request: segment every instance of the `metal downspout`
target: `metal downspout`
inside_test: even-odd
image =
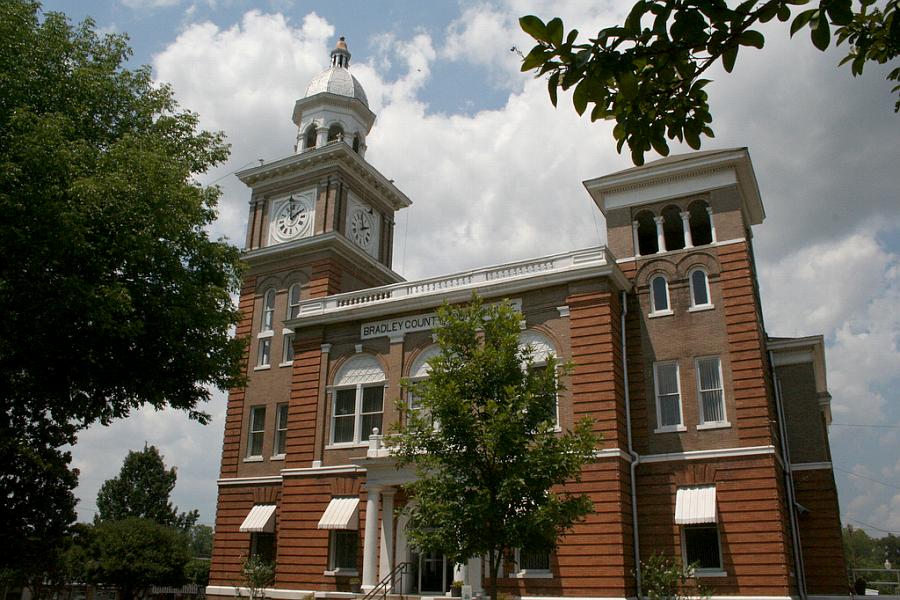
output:
[[[632,439],[632,429],[630,409],[630,398],[628,378],[626,331],[627,301],[627,293],[623,290],[620,297],[622,306],[621,317],[621,347],[623,364],[624,394],[628,451],[630,458],[630,480],[633,529],[633,544],[635,567],[636,596],[639,600],[643,597],[642,590],[642,582],[640,564],[640,551],[638,525],[636,469],[640,462],[640,456],[634,451]]]
[[[769,360],[773,386],[782,447],[782,455],[784,460],[785,480],[785,485],[788,498],[788,510],[793,542],[793,551],[799,597],[803,600],[807,599],[806,578],[800,542],[799,526],[797,522],[795,506],[796,506],[794,485],[792,473],[790,453],[780,387],[774,364],[774,356],[772,351],[768,351]]]

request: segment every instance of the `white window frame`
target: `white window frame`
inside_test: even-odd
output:
[[[653,433],[662,433],[683,432],[687,430],[684,424],[684,415],[682,397],[682,391],[680,377],[680,367],[677,361],[660,361],[653,364],[654,399],[656,408],[657,426]],[[674,365],[677,389],[679,416],[679,422],[674,425],[662,425],[662,413],[660,401],[659,379],[658,369],[660,367]]]
[[[552,565],[552,552],[547,552],[548,565],[548,569],[526,569],[521,566],[521,548],[515,548],[514,555],[514,559],[517,570],[514,575],[517,578],[531,578],[546,579],[553,578]]]
[[[245,461],[250,462],[259,461],[263,460],[263,449],[265,438],[265,424],[267,409],[265,404],[251,406],[248,425],[248,432]],[[253,441],[256,435],[260,437],[260,450],[258,454],[253,454]],[[257,415],[259,410],[261,410],[262,418],[262,423],[257,423]]]
[[[699,419],[698,430],[725,428],[732,427],[727,416],[727,408],[725,398],[724,380],[723,375],[721,358],[716,355],[695,357],[694,363]],[[722,415],[722,420],[718,421],[706,421],[704,410],[702,392],[711,390],[703,390],[701,385],[700,368],[700,361],[716,359],[718,363],[719,380],[721,395],[720,395]]]
[[[380,413],[382,417],[382,434],[384,423],[384,404],[387,387],[387,381],[376,382],[360,383],[353,385],[334,386],[331,391],[332,400],[331,405],[331,429],[329,447],[342,447],[368,445],[368,436],[371,432],[364,436],[362,432],[362,420],[363,414],[379,414],[377,413],[362,413],[364,389],[382,387],[382,409]],[[349,441],[335,442],[335,432],[336,406],[338,391],[355,389],[355,408],[353,418],[353,439]],[[341,417],[348,418],[348,414]]]
[[[337,529],[329,531],[329,545],[328,568],[324,575],[332,576],[336,575],[347,576],[355,576],[359,574],[358,568],[359,534],[357,530]],[[336,566],[337,550],[337,541],[339,534],[347,535],[351,532],[356,536],[355,553],[355,562],[358,565],[354,568]]]
[[[649,281],[650,305],[651,310],[649,314],[650,318],[657,317],[668,316],[673,314],[668,279],[664,274],[658,273],[652,276]],[[662,279],[665,285],[665,296],[667,309],[657,310],[656,304],[656,295],[654,289],[653,283],[658,278]]]
[[[301,301],[302,285],[300,282],[292,284],[288,289],[287,302],[287,310],[286,315],[288,319],[296,318],[299,314],[299,309]],[[296,289],[296,298],[294,297]]]
[[[289,403],[286,402],[277,404],[275,410],[275,425],[273,441],[273,459],[284,459],[286,452],[287,430],[289,411]],[[279,440],[283,434],[283,447],[279,448]],[[282,414],[285,416],[282,421]]]
[[[719,567],[715,568],[697,568],[694,572],[694,576],[705,577],[725,577],[728,575],[724,568],[721,539],[718,523],[703,523],[705,524],[685,525],[680,525],[680,540],[682,561],[685,569],[689,566],[688,562],[686,532],[690,528],[716,528],[716,534],[719,563]]]
[[[275,287],[269,287],[266,291],[263,296],[261,316],[260,327],[259,333],[266,333],[274,331],[274,319],[276,292]]]
[[[544,355],[536,352],[533,356],[538,355],[538,360],[532,361],[531,368],[546,368],[547,364],[547,356],[551,354],[558,359],[559,354],[549,337],[538,331],[534,330],[526,330],[520,335],[519,346],[521,348],[537,341],[547,346],[548,350]],[[561,431],[559,408],[559,395],[558,392],[554,395],[555,406],[554,407],[554,430],[558,432]],[[559,378],[559,371],[554,375]]]
[[[295,335],[293,330],[286,328],[283,331],[282,341],[283,339],[282,354],[282,358],[279,366],[282,367],[293,365],[293,343]]]
[[[689,308],[689,312],[695,312],[713,309],[714,307],[712,302],[709,281],[709,274],[703,267],[698,267],[691,270],[688,275],[690,290],[690,295],[691,307]],[[703,277],[707,302],[702,304],[697,304],[695,294],[694,274],[699,272],[702,273]]]
[[[271,350],[273,335],[270,331],[267,335],[260,335],[257,341],[257,364],[254,370],[260,370],[269,369],[271,366]]]

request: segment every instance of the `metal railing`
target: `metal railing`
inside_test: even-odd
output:
[[[851,585],[859,579],[865,580],[865,587],[869,589],[874,589],[878,591],[880,595],[900,596],[900,569],[890,569],[878,568],[878,569],[855,568],[851,570]]]
[[[401,600],[404,598],[404,580],[412,565],[410,562],[404,562],[399,564],[362,598],[362,600],[373,600],[380,596],[384,600],[389,593],[393,593],[395,583],[399,583],[398,593]]]

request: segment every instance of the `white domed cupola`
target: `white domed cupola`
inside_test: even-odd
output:
[[[367,97],[360,83],[348,70],[351,55],[342,36],[331,53],[331,66],[314,77],[309,84],[304,97],[296,101],[293,113],[293,121],[298,126],[296,152],[301,153],[323,147],[331,143],[346,143],[363,157],[366,149],[365,139],[375,120],[375,115],[369,110]]]

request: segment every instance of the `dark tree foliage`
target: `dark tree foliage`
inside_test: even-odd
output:
[[[0,1],[0,215],[0,474],[0,495],[3,499],[0,539],[0,570],[21,572],[65,533],[65,528],[75,518],[73,493],[77,480],[66,445],[75,443],[78,431],[94,423],[106,424],[142,405],[181,408],[203,423],[210,418],[201,410],[213,387],[225,388],[239,382],[243,344],[228,335],[239,317],[229,295],[239,289],[239,251],[222,241],[210,240],[205,228],[215,219],[218,189],[202,187],[191,178],[226,159],[228,150],[222,134],[199,131],[197,116],[178,108],[169,87],[153,85],[149,68],[127,69],[123,66],[130,54],[124,35],[98,36],[90,20],[73,27],[61,13],[41,14],[38,3],[27,0]]]
[[[130,600],[143,597],[150,586],[180,586],[188,581],[186,567],[191,559],[186,537],[174,528],[161,525],[151,520],[133,517],[121,520],[102,522],[94,526],[89,545],[86,549],[85,577],[87,582],[117,586],[122,600]]]
[[[413,386],[422,408],[412,412],[404,402],[399,404],[405,425],[389,440],[400,464],[415,464],[418,479],[408,486],[410,519],[407,532],[413,544],[422,549],[435,550],[460,563],[473,556],[489,556],[490,597],[497,599],[497,576],[503,558],[516,548],[550,552],[561,535],[594,509],[588,496],[568,491],[564,484],[579,480],[582,465],[591,461],[599,438],[593,433],[591,420],[580,421],[572,431],[555,431],[556,397],[563,389],[562,378],[570,370],[551,357],[542,369],[532,369],[532,348],[519,348],[521,314],[505,304],[485,305],[475,296],[470,304],[459,307],[445,306],[438,311],[442,324],[436,331],[441,353],[429,361],[429,379]]]
[[[178,513],[177,507],[173,507],[169,499],[177,480],[176,467],[167,469],[157,447],[147,444],[142,451],[129,451],[118,476],[104,482],[97,495],[97,521],[119,520],[131,517],[145,518],[160,524],[174,527],[188,535],[198,517],[198,511],[194,510],[187,513]]]
[[[532,15],[521,17],[519,26],[538,42],[523,60],[522,71],[535,71],[538,76],[548,75],[549,98],[556,105],[558,88],[573,89],[573,105],[581,116],[591,103],[590,120],[611,119],[617,121],[613,133],[619,153],[627,142],[635,165],[643,164],[644,153],[652,149],[665,157],[669,151],[667,139],[683,141],[696,150],[701,147],[701,136],[714,137],[704,72],[719,61],[730,74],[741,48],[762,48],[766,39],[755,27],[774,19],[785,22],[793,18],[790,29],[791,36],[806,26],[814,47],[824,51],[833,39],[837,45],[847,42],[850,50],[840,64],[850,63],[853,76],[861,74],[866,63],[887,64],[900,54],[900,0],[890,0],[876,5],[876,0],[862,0],[854,6],[853,0],[819,0],[817,7],[794,11],[812,0],[747,0],[736,5],[720,0],[637,0],[623,24],[603,29],[586,42],[579,42],[577,29],[566,33],[562,20],[556,17],[546,23]],[[900,66],[890,71],[887,80],[900,81]],[[900,111],[900,100],[896,102],[895,111]],[[900,92],[900,84],[891,91]]]

